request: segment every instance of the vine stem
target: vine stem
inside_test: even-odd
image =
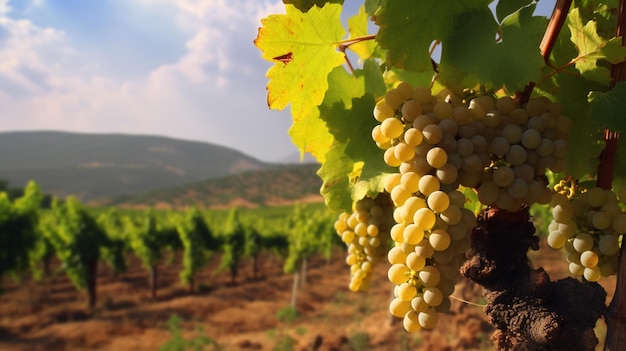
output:
[[[360,37],[351,38],[344,40],[338,42],[339,45],[338,50],[343,53],[346,63],[351,73],[354,73],[354,68],[349,58],[346,53],[346,49],[348,49],[351,45],[365,41],[372,40],[376,39],[376,35],[368,35]]]
[[[606,315],[607,331],[605,346],[605,351],[613,351],[626,350],[626,245],[622,242],[619,257],[615,290]],[[605,129],[605,133],[604,138],[606,142],[605,148],[601,154],[597,180],[597,185],[605,189],[611,189],[614,164],[617,153],[619,134]],[[626,0],[620,1],[616,34],[617,37],[622,37],[622,45],[626,44],[624,36],[626,33]],[[612,75],[611,90],[619,82],[626,81],[626,61],[612,66],[611,77]]]
[[[558,36],[566,19],[568,11],[571,6],[572,0],[557,0],[545,33],[540,44],[540,51],[546,65],[551,66],[549,59],[552,50],[556,42]]]
[[[546,65],[550,66],[549,57],[564,23],[572,3],[572,0],[557,0],[555,6],[539,48],[542,56]],[[535,85],[535,82],[530,82],[522,92],[516,92],[515,99],[520,105],[527,103],[529,100]]]

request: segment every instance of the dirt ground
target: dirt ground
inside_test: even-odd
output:
[[[184,338],[192,339],[197,335],[203,335],[215,340],[222,350],[394,350],[438,351],[449,350],[492,350],[489,336],[493,329],[484,320],[481,307],[453,300],[451,312],[443,315],[436,330],[408,334],[403,331],[400,321],[390,319],[387,306],[390,299],[391,287],[386,278],[386,264],[379,265],[369,293],[352,293],[347,289],[349,271],[343,260],[343,253],[338,249],[329,262],[319,257],[309,261],[305,284],[297,293],[298,316],[292,323],[279,316],[290,303],[293,276],[282,273],[282,262],[268,255],[262,258],[259,278],[252,278],[251,262],[243,262],[237,283],[233,285],[227,272],[213,273],[220,257],[213,258],[198,279],[198,292],[190,293],[178,283],[179,264],[161,265],[158,299],[152,302],[149,297],[147,273],[139,262],[131,257],[129,271],[116,277],[103,265],[98,282],[98,308],[92,312],[87,311],[85,294],[76,290],[63,274],[37,282],[28,280],[18,283],[4,279],[5,294],[0,295],[0,351],[39,351],[84,350],[95,351],[156,350],[173,337],[166,321],[174,314],[181,318]],[[566,265],[559,252],[545,248],[543,243],[541,252],[530,255],[535,267],[542,265],[554,280],[566,276]],[[462,280],[457,286],[454,296],[476,303],[481,304],[480,288]],[[604,279],[600,282],[612,296],[614,279]],[[596,330],[602,341],[606,328],[600,321]],[[292,348],[288,344],[289,337],[295,341]]]

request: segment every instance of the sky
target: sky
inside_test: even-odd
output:
[[[97,133],[117,133],[159,135],[189,140],[208,142],[233,148],[264,161],[279,161],[298,152],[287,135],[291,120],[288,109],[280,112],[269,110],[266,103],[266,73],[272,64],[262,59],[260,51],[253,45],[261,19],[269,14],[285,12],[281,0],[0,0],[0,131],[33,130],[58,130]],[[362,1],[346,0],[344,12],[354,15]]]

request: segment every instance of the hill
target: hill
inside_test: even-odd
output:
[[[0,132],[0,179],[8,180],[11,186],[22,186],[32,179],[36,180],[46,192],[59,197],[74,195],[85,201],[129,194],[137,194],[157,189],[176,186],[208,179],[223,177],[249,171],[275,168],[281,165],[263,162],[232,149],[210,143],[189,141],[157,136],[114,134],[94,134],[42,131],[27,132]]]
[[[140,207],[151,206],[159,208],[177,208],[191,206],[198,206],[206,208],[226,208],[234,206],[247,207],[272,206],[292,204],[298,202],[319,202],[324,201],[319,192],[322,182],[316,174],[319,164],[301,164],[278,167],[269,170],[251,171],[217,179],[213,179],[168,189],[161,189],[130,197],[126,196],[119,197],[103,203],[101,205],[127,207]]]

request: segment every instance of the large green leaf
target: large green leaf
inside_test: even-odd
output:
[[[589,100],[591,104],[591,116],[599,126],[603,126],[610,129],[612,131],[623,133],[626,129],[626,82],[620,82],[612,89],[606,93],[600,92],[591,92],[589,96]]]
[[[562,73],[552,76],[553,85],[557,87],[556,94],[557,101],[560,101],[563,108],[563,114],[571,118],[573,122],[573,128],[570,133],[568,151],[568,173],[576,178],[581,178],[587,174],[596,174],[598,163],[598,157],[603,147],[602,136],[602,129],[590,116],[590,105],[586,99],[590,89],[600,89],[603,87],[598,83],[586,80],[581,77],[569,74]]]
[[[325,93],[328,88],[327,74],[334,68],[344,63],[344,55],[337,51],[337,44],[345,34],[345,30],[341,27],[340,16],[342,5],[336,4],[326,4],[323,8],[313,7],[305,14],[292,5],[286,5],[286,15],[273,15],[261,20],[262,24],[254,43],[263,52],[263,58],[276,63],[266,74],[270,80],[268,86],[268,105],[273,109],[282,109],[291,103],[292,115],[295,121],[307,115],[322,102]]]
[[[333,141],[333,137],[329,132],[325,122],[320,117],[319,108],[315,108],[307,114],[303,116],[293,123],[288,132],[294,145],[299,149],[301,158],[303,158],[305,152],[311,153],[321,164],[325,159],[325,155]]]
[[[528,5],[533,1],[531,0],[498,0],[496,7],[496,16],[498,21],[501,22],[508,16],[513,13],[517,12],[519,9]]]
[[[435,40],[445,41],[456,26],[470,27],[459,20],[465,13],[480,9],[488,10],[487,6],[491,1],[485,0],[443,1],[439,0],[382,0],[380,10],[376,16],[376,22],[380,27],[377,37],[381,47],[388,50],[387,59],[388,65],[410,70],[421,71],[432,70],[429,48]]]
[[[336,103],[329,109],[323,108],[322,116],[326,121],[335,139],[332,146],[326,155],[326,160],[317,174],[323,179],[322,193],[329,208],[338,211],[350,211],[353,201],[368,195],[374,196],[383,190],[380,177],[385,173],[393,172],[393,169],[385,164],[383,158],[383,151],[377,147],[371,137],[371,131],[378,122],[371,116],[375,105],[375,100],[372,94],[366,94],[362,97],[353,99],[350,110],[342,103]]]
[[[326,106],[327,110],[337,102],[341,102],[347,109],[351,109],[352,99],[364,95],[367,91],[377,97],[383,95],[386,90],[378,64],[373,60],[366,60],[362,69],[356,70],[354,75],[350,74],[341,66],[332,70],[328,77],[329,88],[326,92],[322,105]],[[309,113],[294,121],[289,131],[292,141],[299,149],[302,157],[306,151],[310,153],[320,162],[325,162],[325,155],[333,141],[333,136],[328,129],[325,120],[321,118],[319,109],[315,108]]]
[[[533,16],[535,5],[525,7],[507,16],[500,27],[500,41],[496,42],[498,27],[489,10],[484,8],[465,13],[459,17],[459,23],[450,34],[448,39],[444,41],[440,69],[441,79],[443,83],[455,88],[472,87],[479,84],[496,88],[506,87],[509,94],[521,90],[530,82],[539,80],[544,61],[540,53],[539,46],[547,24],[547,18],[540,16]]]
[[[599,35],[597,31],[597,23],[594,21],[589,21],[584,24],[578,7],[569,12],[567,24],[571,32],[571,40],[576,46],[578,50],[578,56],[574,59],[576,68],[582,76],[589,80],[607,85],[611,82],[610,69],[604,66],[598,65],[598,60],[603,60],[613,64],[620,63],[626,59],[626,48],[621,45],[621,38],[613,38],[607,41]]]

